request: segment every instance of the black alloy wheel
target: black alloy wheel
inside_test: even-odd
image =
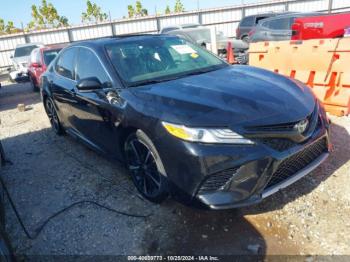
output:
[[[138,191],[147,199],[153,202],[158,203],[162,202],[167,196],[167,180],[165,176],[164,168],[158,153],[150,139],[140,130],[128,137],[125,143],[125,155],[127,166],[133,181]]]
[[[47,98],[45,103],[45,107],[46,111],[48,117],[52,128],[56,134],[60,135],[64,133],[63,129],[60,123],[56,110],[52,100],[53,99]]]

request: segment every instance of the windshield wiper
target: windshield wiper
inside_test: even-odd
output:
[[[165,79],[160,79],[154,80],[156,79],[151,80],[147,80],[139,82],[138,82],[128,85],[128,87],[134,87],[146,85],[151,84],[156,84],[158,83],[174,80],[178,78],[167,78]]]

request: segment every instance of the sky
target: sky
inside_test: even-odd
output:
[[[21,28],[21,22],[25,26],[31,19],[31,4],[40,5],[41,0],[0,0],[0,17],[6,21],[13,21],[16,27]],[[53,3],[60,15],[68,18],[70,24],[81,24],[81,13],[86,10],[86,0],[46,0],[49,2]],[[131,4],[135,4],[136,0],[93,0],[91,1],[101,6],[102,10],[108,14],[110,12],[112,19],[118,19],[127,16],[127,5]],[[200,8],[207,8],[220,7],[240,4],[243,2],[245,3],[258,2],[258,0],[221,0],[217,1],[209,0],[182,0],[183,5],[187,11],[198,9],[198,2]],[[175,0],[141,0],[142,5],[147,8],[150,14],[155,14],[155,11],[163,13],[167,4],[173,9]]]

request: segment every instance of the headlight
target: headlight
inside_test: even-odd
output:
[[[232,144],[246,144],[250,145],[255,143],[250,140],[245,138],[229,129],[202,128],[192,128],[181,125],[173,124],[165,122],[162,122],[163,125],[168,132],[172,135],[178,138],[188,141],[194,142],[209,143]]]

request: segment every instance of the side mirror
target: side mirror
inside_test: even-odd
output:
[[[78,81],[77,86],[77,88],[79,91],[88,92],[99,89],[103,88],[102,87],[102,83],[97,79],[99,78],[94,77],[90,77],[88,78],[82,79]]]

